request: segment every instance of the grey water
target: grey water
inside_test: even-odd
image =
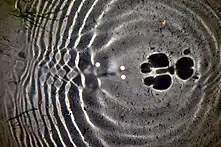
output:
[[[5,115],[4,119],[8,125],[13,139],[17,146],[26,147],[66,147],[148,147],[161,147],[202,146],[217,147],[221,146],[221,92],[220,88],[221,76],[221,2],[217,0],[178,0],[174,1],[156,0],[35,0],[26,2],[22,0],[17,2],[16,6],[29,12],[35,12],[34,18],[26,19],[24,23],[28,28],[23,29],[23,35],[17,37],[21,40],[20,46],[13,46],[13,50],[17,48],[15,64],[12,69],[11,74],[15,82],[6,81],[5,92],[2,102],[4,106]]]

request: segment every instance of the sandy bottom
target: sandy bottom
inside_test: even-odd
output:
[[[12,7],[12,6],[3,2],[0,2],[0,11],[1,9],[0,18],[0,83],[1,81],[0,88],[0,146],[3,147],[12,147],[17,146],[10,132],[10,131],[5,110],[5,104],[10,107],[10,99],[6,91],[7,87],[7,84],[16,84],[15,80],[11,74],[12,72],[13,66],[16,60],[16,53],[19,52],[15,50],[15,48],[19,49],[19,44],[20,40],[17,40],[18,36],[19,35],[21,31],[20,24],[19,20],[17,20],[11,15]]]

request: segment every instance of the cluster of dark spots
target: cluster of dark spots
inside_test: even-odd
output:
[[[140,67],[142,73],[149,73],[153,70],[150,68],[159,68],[168,67],[169,65],[169,60],[166,54],[162,53],[157,53],[150,55],[148,58],[148,62],[142,63]]]
[[[154,89],[159,90],[165,90],[169,88],[172,83],[172,79],[170,75],[166,74],[162,74],[164,75],[159,75],[155,77],[151,76],[144,78],[144,84],[147,86],[153,86]]]
[[[171,86],[172,82],[172,76],[176,73],[177,76],[182,80],[186,80],[190,78],[192,75],[194,80],[199,79],[199,77],[197,75],[193,76],[194,71],[194,62],[192,58],[187,56],[182,57],[176,61],[175,65],[173,65],[169,66],[170,63],[167,55],[163,53],[155,53],[146,58],[149,60],[145,62],[140,65],[140,69],[141,73],[148,74],[152,72],[152,70],[156,69],[156,75],[154,76],[148,76],[143,79],[143,81],[144,85],[149,86],[153,86],[151,87],[157,90],[165,90],[169,88]],[[186,48],[183,52],[184,55],[189,55],[191,52],[189,48],[187,50]],[[151,48],[154,49],[154,47]]]

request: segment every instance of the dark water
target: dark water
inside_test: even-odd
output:
[[[7,114],[12,133],[19,146],[28,147],[53,146],[57,147],[72,146],[82,147],[86,146],[99,147],[147,147],[212,146],[220,146],[221,140],[220,78],[221,60],[220,52],[221,48],[221,5],[214,0],[178,0],[174,1],[150,0],[64,0],[33,0],[30,10],[34,8],[41,14],[48,14],[43,17],[37,17],[32,28],[26,31],[27,44],[24,51],[17,55],[24,59],[25,69],[16,70],[19,81],[12,95],[12,107]]]

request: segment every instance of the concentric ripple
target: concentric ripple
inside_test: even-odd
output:
[[[13,135],[20,146],[53,146],[57,147],[68,146],[75,146],[79,147],[88,146],[96,147],[105,146],[115,147],[144,146],[166,146],[170,147],[189,146],[221,146],[221,101],[220,97],[221,63],[221,5],[213,0],[99,0],[34,0],[31,8],[37,8],[38,13],[48,15],[36,19],[36,24],[27,33],[28,46],[27,51],[27,65],[20,77],[20,81],[14,94],[14,111],[10,110],[8,116]],[[154,65],[141,70],[140,68],[143,63]],[[186,72],[190,75],[179,76],[181,72]],[[155,63],[154,53],[159,55]],[[150,81],[144,84],[145,79],[149,77]],[[162,56],[166,62],[160,63]],[[184,58],[191,61],[186,64]],[[166,83],[167,78],[171,81]],[[152,60],[148,62],[148,57]]]

